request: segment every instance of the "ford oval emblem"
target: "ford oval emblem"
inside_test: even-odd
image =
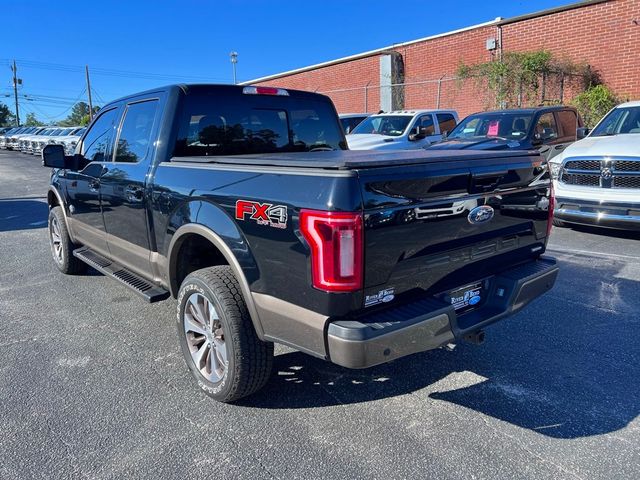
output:
[[[469,305],[475,305],[479,303],[481,299],[480,295],[476,295],[476,296],[470,298],[469,301]]]
[[[494,209],[490,206],[485,205],[476,207],[470,211],[467,217],[470,224],[479,224],[484,223],[489,221],[493,218],[494,214]]]

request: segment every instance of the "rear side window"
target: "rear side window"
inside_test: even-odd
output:
[[[112,139],[112,135],[114,123],[117,117],[117,109],[115,108],[101,114],[91,126],[84,138],[82,144],[81,153],[88,162],[101,162],[106,160],[105,156],[109,147],[109,143]]]
[[[561,135],[566,138],[576,138],[577,124],[577,117],[576,113],[570,110],[564,110],[556,113],[560,127],[561,131]]]
[[[440,129],[440,133],[450,132],[456,127],[456,122],[455,118],[452,114],[446,113],[437,113],[436,116]]]
[[[174,156],[211,156],[290,152],[301,152],[346,149],[343,135],[331,103],[323,98],[302,98],[279,96],[241,94],[234,89],[229,96],[218,90],[204,90],[191,92],[183,98],[177,142],[174,151]]]
[[[158,100],[152,100],[128,105],[126,111],[118,139],[115,158],[115,162],[124,162],[135,163],[141,161],[146,157],[151,141],[152,130],[158,105]]]

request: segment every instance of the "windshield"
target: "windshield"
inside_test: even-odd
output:
[[[372,116],[365,119],[350,132],[352,134],[376,134],[392,136],[400,136],[404,133],[413,117],[408,115],[385,115],[383,116]]]
[[[456,139],[483,138],[492,138],[499,137],[511,140],[520,140],[526,137],[530,127],[533,116],[533,114],[515,113],[483,113],[471,115],[467,117],[451,131],[446,140]]]
[[[590,136],[602,136],[624,134],[640,133],[640,105],[633,107],[624,107],[616,108],[609,113],[594,129]]]

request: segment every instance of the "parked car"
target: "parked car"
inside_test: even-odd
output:
[[[52,144],[58,144],[66,137],[70,135],[74,132],[76,132],[82,127],[61,127],[56,129],[52,132],[47,135],[40,138],[33,143],[32,142],[33,148],[32,153],[37,155],[41,153],[45,145]]]
[[[349,148],[353,150],[398,150],[419,149],[442,139],[443,132],[451,129],[458,122],[458,116],[456,112],[451,110],[403,110],[369,116],[353,129],[347,137]]]
[[[31,141],[36,138],[42,135],[47,131],[49,127],[40,127],[31,133],[27,135],[21,135],[18,137],[18,141],[16,149],[23,153],[31,153],[30,150]]]
[[[339,114],[340,121],[345,132],[345,134],[349,134],[354,128],[366,118],[371,114],[364,113],[353,113],[349,114]]]
[[[12,134],[7,137],[6,148],[9,150],[19,150],[19,141],[22,137],[33,134],[41,129],[41,127],[27,127],[19,133]]]
[[[557,208],[554,220],[554,225],[581,224],[640,231],[640,101],[623,103],[611,110],[589,134],[587,129],[582,129],[581,135],[588,132],[588,136],[567,147],[561,154],[552,159],[550,165],[557,197]]]
[[[575,108],[560,105],[531,108],[502,110],[476,113],[468,116],[452,129],[442,141],[427,147],[434,150],[456,149],[490,150],[537,149],[548,159],[558,154],[568,145],[576,141],[577,137],[577,129],[582,126],[582,122]]]
[[[74,152],[78,142],[80,138],[86,129],[87,128],[81,127],[74,127],[67,135],[61,136],[53,142],[63,145],[66,155],[72,155]]]
[[[0,147],[8,150],[12,149],[13,138],[18,135],[29,132],[32,127],[19,127],[14,129],[13,129],[6,133],[0,140]]]
[[[15,133],[18,133],[24,129],[26,128],[24,127],[12,127],[14,128],[10,128],[0,135],[0,148],[6,149],[7,138],[11,135]]]
[[[553,286],[558,270],[554,260],[543,256],[550,231],[553,200],[550,179],[538,155],[529,151],[505,152],[350,152],[331,99],[320,94],[260,86],[179,85],[136,94],[105,105],[83,135],[74,156],[65,156],[61,145],[47,145],[42,153],[45,166],[53,167],[48,195],[50,250],[56,266],[65,274],[80,273],[87,263],[150,301],[176,297],[179,342],[187,365],[201,389],[218,401],[232,401],[257,391],[269,380],[275,341],[345,367],[365,368],[464,339],[481,344],[486,326],[517,311]],[[442,204],[453,201],[455,212],[442,212]]]

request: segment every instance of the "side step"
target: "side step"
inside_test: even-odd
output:
[[[128,270],[119,264],[107,259],[99,254],[86,247],[82,247],[73,251],[74,256],[92,267],[104,275],[111,277],[130,288],[148,302],[151,303],[163,300],[169,297],[170,293],[161,287],[155,285]]]

